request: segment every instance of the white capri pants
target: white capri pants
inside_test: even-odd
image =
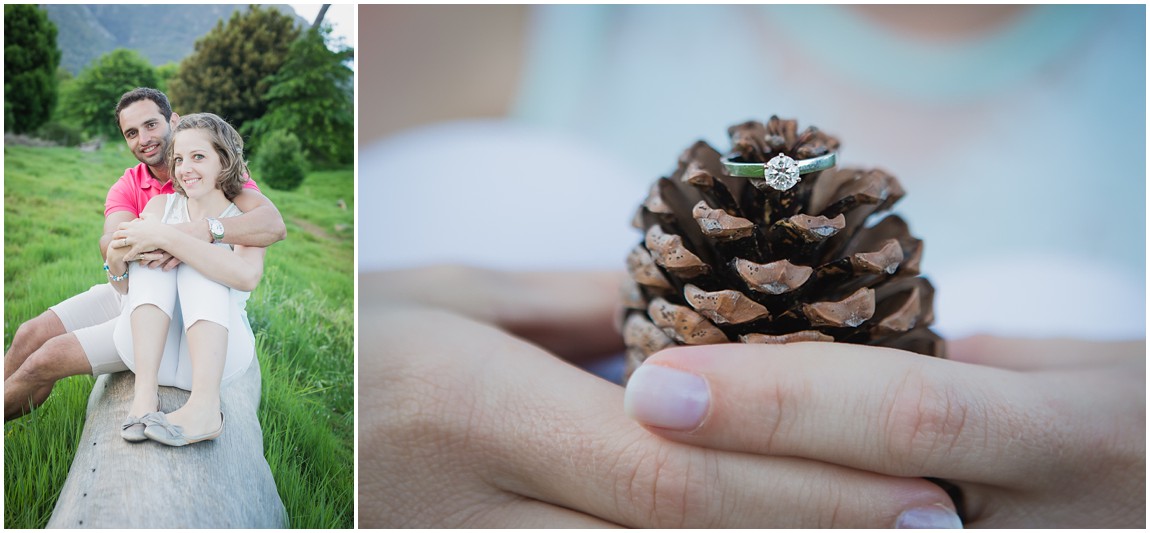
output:
[[[131,314],[140,305],[153,304],[171,318],[168,328],[158,375],[158,385],[176,387],[190,391],[192,387],[192,369],[186,334],[188,328],[202,319],[222,325],[228,330],[228,345],[222,383],[239,376],[248,368],[254,355],[254,339],[245,315],[244,306],[249,293],[237,291],[207,278],[186,263],[166,272],[159,268],[151,269],[132,262],[129,267],[129,290],[123,310],[114,332],[115,345],[125,365],[135,373],[136,367],[132,335]]]

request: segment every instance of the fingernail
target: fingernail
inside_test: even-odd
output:
[[[941,505],[933,505],[933,506],[913,508],[903,512],[896,521],[895,528],[902,529],[963,529],[963,524],[955,511]]]
[[[647,364],[639,367],[631,376],[626,387],[624,405],[625,412],[634,419],[644,424],[661,428],[683,431],[692,430],[701,424],[709,409],[709,389],[704,379],[698,375],[654,364]]]

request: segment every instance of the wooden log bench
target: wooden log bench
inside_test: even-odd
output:
[[[262,430],[256,415],[261,393],[261,381],[258,360],[254,359],[250,369],[222,389],[222,405],[226,418],[226,428],[217,440],[173,448],[151,441],[129,443],[120,437],[120,427],[132,398],[134,375],[129,372],[99,376],[90,395],[84,427],[78,449],[47,527],[54,528],[286,528],[287,516],[263,452]],[[161,386],[160,398],[163,411],[173,411],[186,402],[189,392]]]

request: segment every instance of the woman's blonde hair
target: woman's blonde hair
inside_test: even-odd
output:
[[[168,144],[167,153],[170,178],[176,191],[186,196],[185,192],[177,179],[173,154],[175,135],[182,131],[194,129],[206,130],[210,142],[221,160],[221,171],[215,186],[222,191],[227,199],[231,200],[238,196],[248,179],[248,168],[243,156],[243,140],[236,130],[223,119],[213,113],[198,113],[181,116],[173,132],[173,141]]]

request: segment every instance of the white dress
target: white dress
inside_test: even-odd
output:
[[[209,279],[187,264],[182,264],[168,272],[131,263],[129,267],[129,291],[114,333],[114,341],[122,359],[129,369],[136,370],[131,324],[131,314],[139,305],[152,304],[164,311],[171,319],[166,337],[158,378],[158,384],[192,390],[192,364],[188,347],[186,330],[198,321],[207,320],[225,326],[228,330],[228,347],[223,376],[223,384],[242,374],[249,366],[254,356],[254,338],[246,314],[246,303],[250,293],[233,289]],[[187,206],[187,198],[179,194],[169,194],[161,221],[169,225],[190,221]],[[237,216],[243,213],[233,204],[229,205],[217,218]],[[232,246],[218,242],[215,246]]]

